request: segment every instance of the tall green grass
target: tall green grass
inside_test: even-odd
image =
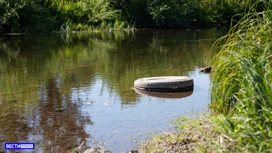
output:
[[[271,8],[261,12],[252,12],[245,16],[237,25],[232,28],[227,36],[221,39],[224,43],[219,53],[213,60],[212,64],[215,69],[212,75],[212,102],[210,106],[213,113],[218,114],[223,114],[221,119],[222,125],[231,137],[235,139],[238,150],[250,152],[272,152],[272,77],[272,22],[271,18],[272,12]]]

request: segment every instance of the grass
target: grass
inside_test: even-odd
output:
[[[219,52],[212,61],[213,70],[211,79],[212,83],[212,102],[210,106],[211,114],[203,118],[191,119],[185,122],[177,123],[182,126],[182,131],[177,133],[153,137],[154,139],[140,146],[141,152],[221,152],[272,152],[272,83],[272,18],[271,20],[272,10],[267,7],[266,11],[260,12],[250,11],[241,21],[230,30],[228,34],[217,42],[216,45],[223,43]]]
[[[225,44],[214,60],[213,64],[216,69],[213,74],[212,97],[211,111],[218,114],[220,113],[225,115],[224,122],[226,123],[225,128],[229,130],[233,138],[237,139],[239,144],[251,152],[272,152],[272,132],[270,127],[272,127],[272,77],[272,71],[271,67],[272,59],[271,46],[272,48],[272,23],[270,18],[272,11],[268,10],[260,13],[255,12],[248,15],[236,26],[232,30],[229,34]]]

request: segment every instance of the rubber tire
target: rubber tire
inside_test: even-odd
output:
[[[135,81],[134,82],[134,88],[142,90],[151,91],[173,92],[176,91],[185,91],[192,90],[194,85],[193,80],[192,78],[185,76],[163,76],[159,77],[155,77],[141,78]]]

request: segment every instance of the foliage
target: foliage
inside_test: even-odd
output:
[[[50,6],[53,5],[51,1],[47,1],[39,0],[41,1],[20,0],[16,0],[12,1],[0,1],[0,10],[1,16],[0,21],[1,19],[0,26],[5,29],[3,30],[6,32],[43,32],[50,31],[54,30],[55,27],[59,25],[62,20],[59,20],[59,16],[53,15],[58,13]]]
[[[147,6],[148,6],[149,0],[111,0],[111,3],[114,9],[122,11],[121,12],[121,16],[120,16],[122,20],[127,22],[131,27],[135,27],[142,28],[147,27],[150,25],[151,21]]]
[[[225,114],[236,110],[233,110],[237,103],[248,89],[242,89],[245,88],[251,87],[264,86],[269,85],[269,70],[270,68],[269,63],[271,54],[269,49],[270,49],[272,37],[270,36],[271,32],[271,24],[269,19],[270,11],[265,12],[267,13],[256,13],[245,16],[241,22],[238,25],[234,27],[226,37],[222,38],[222,40],[227,39],[221,50],[214,60],[213,64],[216,69],[213,74],[213,99],[216,104],[211,106],[215,108],[216,112],[222,112]],[[259,90],[254,92],[258,95],[261,94]]]
[[[6,1],[0,0],[0,15],[1,13],[0,22],[0,26],[4,32],[45,32],[58,31],[61,27],[65,26],[68,30],[86,30],[88,26],[99,26],[102,22],[105,23],[112,22],[113,24],[118,15],[118,11],[114,10],[110,7],[110,3],[106,0],[82,0],[76,1],[54,0],[40,0],[36,1],[28,0],[24,0]],[[71,26],[68,29],[67,26]]]
[[[81,1],[76,3],[74,2],[67,2],[63,4],[63,7],[61,7],[61,11],[63,16],[68,20],[72,21],[72,23],[79,23],[85,25],[91,25],[96,26],[105,24],[107,22],[114,22],[118,12],[117,10],[113,10],[110,6],[110,3],[105,0],[90,0],[86,1]],[[79,26],[78,29],[74,29],[77,30],[81,30]]]
[[[272,90],[272,69],[271,65],[272,59],[272,55],[271,51],[272,43],[271,31],[272,23],[271,17],[272,11],[268,6],[266,10],[260,13],[258,12],[252,12],[243,17],[243,19],[235,26],[234,26],[226,37],[221,39],[226,42],[212,63],[215,68],[212,78],[212,101],[211,108],[214,113],[226,115],[221,120],[222,124],[228,133],[236,140],[238,145],[245,148],[251,152],[271,152],[272,136],[271,125],[272,127],[272,98],[271,94]]]
[[[233,16],[239,13],[244,13],[247,6],[248,1],[240,0],[233,1],[227,0],[200,0],[171,0],[167,1],[163,0],[131,0],[127,1],[121,0],[117,0],[114,6],[118,9],[121,9],[124,19],[129,21],[134,24],[138,27],[146,26],[156,28],[194,28],[214,26],[223,26],[228,25],[232,17]]]
[[[189,1],[184,0],[178,1],[170,1],[166,2],[161,0],[153,0],[152,2],[151,0],[149,7],[150,13],[152,16],[155,26],[162,27],[174,28],[181,27],[186,27],[186,28],[193,25],[193,22],[197,21],[197,17],[198,18],[202,16],[200,8],[200,4],[199,2],[194,0],[195,1],[187,0]]]
[[[239,14],[243,14],[250,4],[251,0],[236,0],[234,1],[226,0],[171,0],[167,1],[163,0],[34,0],[16,0],[10,1],[0,0],[0,32],[49,32],[63,30],[78,31],[92,29],[105,29],[136,28],[199,28],[215,26],[226,26],[234,15]],[[236,16],[237,20],[242,16]],[[262,9],[262,5],[259,6],[260,10]]]

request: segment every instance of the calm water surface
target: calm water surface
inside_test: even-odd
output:
[[[35,142],[36,146],[35,152],[65,152],[70,151],[77,147],[84,141],[83,148],[103,146],[114,153],[125,152],[132,148],[136,148],[139,143],[150,138],[154,134],[162,132],[172,132],[176,129],[170,122],[178,116],[189,116],[205,112],[210,101],[210,95],[209,90],[210,78],[209,74],[197,72],[197,68],[208,66],[216,51],[210,49],[216,39],[222,36],[224,31],[212,29],[199,31],[142,31],[131,33],[84,33],[65,35],[38,35],[16,36],[0,36],[0,152],[4,151],[2,143],[7,142]],[[163,76],[184,76],[191,76],[194,80],[194,90],[181,98],[162,98],[138,93],[132,89],[134,80],[144,77]]]

